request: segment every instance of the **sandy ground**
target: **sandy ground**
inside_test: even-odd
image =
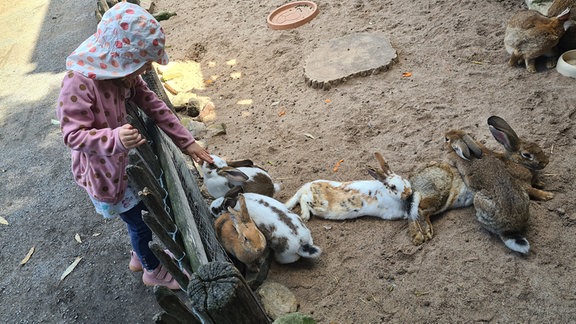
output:
[[[377,165],[372,153],[381,152],[396,173],[407,176],[430,161],[443,159],[442,134],[450,128],[463,128],[492,149],[500,149],[486,127],[486,118],[496,114],[506,119],[521,137],[539,143],[551,157],[543,176],[545,187],[556,195],[552,201],[530,203],[531,219],[527,237],[532,247],[530,254],[523,257],[507,249],[498,238],[481,229],[471,208],[451,211],[433,219],[435,238],[418,247],[411,243],[406,222],[364,218],[346,221],[328,221],[313,217],[307,224],[324,254],[316,261],[303,260],[289,265],[273,264],[269,278],[291,288],[300,303],[299,311],[312,316],[320,323],[529,322],[568,323],[576,318],[575,240],[576,228],[574,161],[575,81],[540,66],[536,75],[507,65],[508,56],[503,47],[504,27],[510,15],[526,6],[520,1],[381,1],[317,2],[321,13],[309,23],[293,30],[279,31],[266,28],[266,15],[285,2],[158,0],[155,8],[178,13],[163,23],[172,60],[196,60],[207,82],[192,92],[216,105],[217,123],[225,123],[228,135],[205,139],[211,152],[230,159],[252,158],[284,186],[276,197],[284,202],[305,182],[322,178],[341,181],[369,179],[365,165]],[[45,322],[149,322],[158,309],[150,289],[141,285],[139,276],[127,270],[129,242],[121,221],[104,221],[95,214],[85,194],[75,186],[69,172],[68,153],[62,144],[58,128],[50,124],[66,55],[93,30],[96,21],[88,14],[74,16],[68,13],[93,6],[89,1],[60,4],[34,1],[35,7],[46,11],[39,40],[32,39],[34,55],[17,62],[3,59],[0,67],[12,84],[0,92],[0,140],[3,146],[0,162],[0,215],[11,223],[0,227],[0,274],[0,322]],[[352,79],[328,91],[313,89],[304,84],[303,61],[314,49],[332,39],[355,32],[384,32],[398,53],[398,62],[385,73]],[[83,28],[69,35],[65,47],[51,39],[63,37],[58,31],[72,23]],[[75,270],[61,282],[59,277],[78,255],[84,257]],[[37,250],[24,266],[18,265],[32,246]],[[27,89],[32,85],[43,93],[33,96]],[[4,48],[4,58],[18,56]],[[78,232],[84,243],[73,240]],[[336,173],[333,165],[343,159]]]

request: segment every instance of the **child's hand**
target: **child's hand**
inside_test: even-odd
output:
[[[205,161],[208,163],[212,163],[214,162],[208,151],[197,143],[198,142],[195,142],[185,148],[185,153],[191,157],[193,161],[197,163],[202,163],[200,162]]]
[[[145,143],[146,139],[142,137],[138,130],[129,124],[123,124],[119,130],[119,134],[120,140],[126,149],[129,149],[137,147]]]

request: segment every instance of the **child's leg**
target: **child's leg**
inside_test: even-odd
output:
[[[132,247],[142,263],[145,269],[151,271],[157,268],[159,264],[159,260],[155,256],[149,248],[148,244],[152,239],[152,233],[148,226],[143,222],[141,214],[142,210],[146,210],[145,203],[141,202],[139,204],[128,211],[120,214],[121,219],[126,223]]]

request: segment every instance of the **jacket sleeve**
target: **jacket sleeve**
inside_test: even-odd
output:
[[[156,123],[172,140],[180,149],[184,149],[195,141],[190,132],[183,126],[178,118],[166,104],[151,90],[148,87],[143,79],[139,77],[135,86],[135,94],[132,101],[145,112],[149,117],[153,119]]]
[[[96,88],[93,82],[89,79],[81,77],[70,71],[65,75],[62,85],[58,101],[57,116],[60,122],[64,143],[71,149],[93,155],[101,155],[108,156],[127,151],[121,142],[118,135],[119,128],[110,128],[106,122],[98,122],[95,114],[99,112],[96,100]]]

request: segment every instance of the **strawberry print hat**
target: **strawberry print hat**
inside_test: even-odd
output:
[[[165,36],[162,28],[157,20],[140,6],[126,2],[120,2],[106,11],[97,27],[97,32],[84,41],[80,46],[69,55],[66,61],[67,69],[81,73],[87,77],[99,80],[121,78],[136,71],[149,61],[165,65],[169,60],[164,48]]]

